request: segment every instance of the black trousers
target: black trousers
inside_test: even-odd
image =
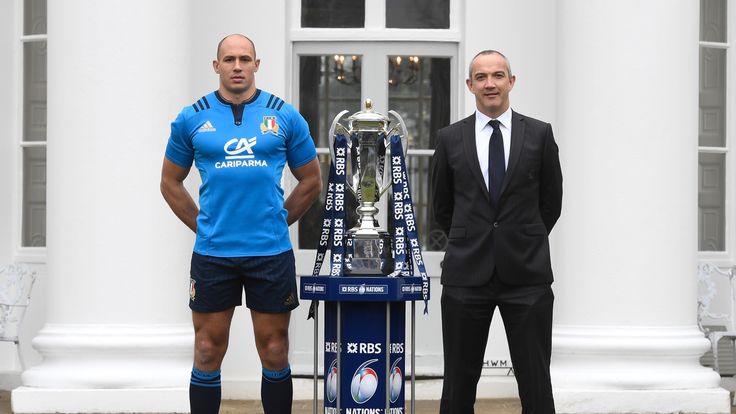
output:
[[[444,286],[441,298],[444,359],[444,375],[440,414],[473,414],[477,387],[481,372],[491,322],[495,309],[499,309],[505,327],[509,348],[522,406],[522,414],[551,414],[555,413],[549,370],[551,349],[552,316],[554,296],[550,285],[514,286],[502,284],[494,277],[488,285],[479,287],[462,287]]]

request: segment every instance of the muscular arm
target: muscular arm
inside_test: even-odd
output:
[[[316,158],[308,163],[300,167],[290,170],[299,182],[285,201],[284,206],[288,213],[287,220],[288,226],[297,221],[309,208],[319,195],[322,189],[322,181],[318,159]]]
[[[162,169],[160,187],[161,193],[168,204],[177,217],[195,233],[197,225],[196,221],[199,210],[191,196],[184,186],[183,182],[190,170],[181,167],[164,157]]]

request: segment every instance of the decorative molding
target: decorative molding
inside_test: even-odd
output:
[[[47,324],[32,341],[33,346],[44,358],[42,363],[22,373],[22,381],[25,387],[51,389],[91,389],[162,388],[187,386],[191,368],[194,337],[192,328],[189,324],[148,325]]]
[[[554,389],[642,390],[651,389],[663,390],[702,389],[718,389],[720,378],[717,373],[699,364],[699,357],[709,349],[709,343],[697,326],[650,327],[646,326],[565,326],[555,325],[553,332],[552,376]]]

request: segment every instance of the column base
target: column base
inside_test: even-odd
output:
[[[67,389],[91,390],[100,389],[162,389],[187,387],[191,371],[194,335],[190,324],[115,325],[75,324],[47,324],[32,341],[34,347],[43,357],[43,362],[21,373],[23,386],[50,390]]]
[[[11,404],[13,413],[57,413],[61,412],[74,413],[188,413],[190,409],[189,405],[188,388],[136,389],[49,389],[26,387],[19,387],[12,391]]]
[[[184,413],[189,412],[188,389],[192,363],[193,332],[190,324],[47,324],[33,340],[33,346],[44,357],[41,363],[23,372],[21,377],[23,386],[13,390],[11,398],[13,412],[18,413]]]
[[[554,395],[556,412],[560,414],[584,414],[635,413],[685,413],[730,414],[730,394],[727,390],[720,388],[711,388],[696,390],[691,389],[683,390],[597,390],[573,389],[555,390]]]
[[[556,325],[553,332],[552,381],[556,409],[561,413],[730,413],[729,391],[719,387],[721,377],[711,369],[700,365],[699,358],[709,347],[708,341],[695,326],[644,327],[626,326],[584,326]]]

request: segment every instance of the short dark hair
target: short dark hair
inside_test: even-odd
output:
[[[225,36],[224,38],[223,38],[218,42],[216,56],[217,60],[219,60],[220,56],[221,46],[224,41],[228,38],[230,37],[237,36],[241,37],[249,41],[252,47],[254,54],[253,58],[255,59],[256,57],[256,50],[254,42],[251,39],[246,36],[242,34],[236,33]]]
[[[502,53],[496,50],[488,49],[480,52],[475,55],[469,64],[468,79],[472,78],[472,65],[476,58],[482,55],[486,55],[495,54],[501,56],[506,62],[507,69],[509,78],[512,74],[511,67],[509,59]]]

